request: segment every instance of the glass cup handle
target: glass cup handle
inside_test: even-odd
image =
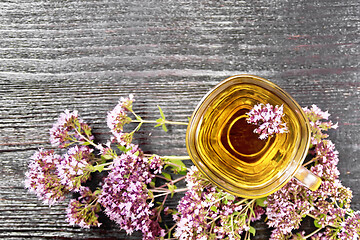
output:
[[[304,167],[302,165],[299,170],[296,172],[295,177],[296,179],[302,183],[309,189],[313,191],[317,190],[320,187],[322,180],[317,176],[313,173]]]

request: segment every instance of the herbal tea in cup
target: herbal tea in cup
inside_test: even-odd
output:
[[[310,140],[310,130],[308,121],[302,109],[290,95],[273,83],[262,78],[250,75],[237,75],[223,81],[205,95],[196,108],[192,116],[187,130],[186,139],[187,150],[193,162],[206,177],[218,187],[235,195],[246,198],[258,198],[266,196],[278,190],[294,176],[312,190],[316,190],[321,185],[321,179],[302,166],[308,151]],[[282,121],[286,123],[287,131],[283,133],[278,133],[266,138],[260,139],[258,134],[254,132],[256,126],[247,122],[248,113],[256,104],[269,104],[275,106],[282,106],[283,114]]]

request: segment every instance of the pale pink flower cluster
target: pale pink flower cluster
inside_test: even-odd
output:
[[[115,107],[112,111],[108,112],[107,117],[107,125],[110,129],[114,137],[111,139],[117,141],[120,145],[124,146],[132,142],[132,134],[126,133],[122,130],[124,130],[124,125],[130,123],[132,118],[128,117],[127,113],[132,111],[132,104],[135,99],[134,98],[132,94],[130,94],[129,97],[125,98],[121,97],[118,104]]]
[[[88,197],[83,196],[85,193],[81,184],[86,182],[89,178],[92,171],[93,150],[87,146],[80,146],[76,145],[68,149],[67,153],[63,155],[54,154],[54,150],[48,150],[40,149],[32,156],[26,173],[25,186],[29,191],[36,194],[38,198],[42,200],[46,204],[52,205],[60,201],[64,200],[67,194],[80,191],[80,200],[83,201]],[[50,140],[53,146],[57,146],[60,148],[64,148],[74,144],[82,144],[89,143],[93,137],[91,133],[91,128],[79,118],[77,111],[71,112],[67,110],[59,116],[59,118],[50,131]],[[73,214],[72,223],[80,224],[83,228],[92,225],[89,218],[91,214],[86,214],[90,208],[79,210],[77,214],[77,218],[83,221],[74,221],[75,208],[79,209],[83,204],[76,200],[71,200],[67,214]],[[97,222],[97,216],[93,216],[91,222]]]
[[[342,219],[343,221],[339,223],[337,228],[333,227],[329,227],[325,228],[323,232],[320,232],[312,236],[311,235],[311,240],[357,240],[359,239],[360,231],[360,211],[355,211],[357,212],[348,213],[346,213],[350,215],[345,219]],[[302,236],[304,236],[304,232],[300,237],[295,239],[303,240]],[[334,212],[335,216],[340,213]]]
[[[116,158],[113,163],[112,168],[107,177],[105,178],[102,192],[99,197],[99,201],[105,209],[105,213],[114,221],[129,234],[131,234],[135,231],[142,231],[144,240],[153,239],[160,236],[164,236],[164,230],[160,228],[159,223],[155,220],[152,219],[155,213],[152,208],[153,203],[146,201],[149,197],[147,186],[151,181],[153,176],[150,172],[150,164],[148,159],[144,157],[142,152],[138,145],[130,144],[126,147],[131,149]]]
[[[101,211],[101,206],[96,201],[96,195],[87,187],[81,186],[79,189],[80,196],[76,199],[71,199],[68,206],[66,210],[67,216],[66,221],[71,225],[78,225],[83,228],[89,228],[93,226],[99,227],[102,224],[98,222],[98,217],[97,213]]]
[[[324,139],[328,137],[328,135],[322,131],[326,131],[330,129],[337,129],[338,125],[338,123],[334,124],[330,121],[322,121],[325,120],[329,120],[327,119],[331,116],[330,115],[327,111],[323,112],[320,108],[315,105],[312,105],[310,109],[307,107],[303,108],[303,109],[309,120],[309,121],[311,128],[312,133],[311,136],[311,142],[313,145],[321,143],[322,139]]]
[[[150,166],[149,166],[154,172],[154,174],[161,174],[164,166],[164,161],[159,157],[161,156],[155,155],[149,159],[150,161]]]
[[[64,156],[62,160],[57,167],[57,172],[61,182],[64,185],[71,191],[75,191],[75,192],[79,191],[81,184],[85,182],[89,178],[90,174],[90,163],[92,156],[93,149],[91,149],[87,146],[80,146],[76,146],[69,148],[67,153]]]
[[[275,193],[267,197],[267,203],[266,214],[268,218],[267,224],[271,227],[275,228],[272,233],[271,240],[288,239],[284,237],[293,231],[292,230],[299,228],[303,217],[307,215],[313,208],[307,198],[308,191],[293,178],[289,183]]]
[[[28,166],[28,170],[25,174],[26,177],[25,182],[25,187],[32,193],[36,194],[39,199],[50,206],[61,200],[65,199],[65,195],[68,191],[65,185],[62,184],[60,179],[57,173],[57,167],[62,160],[63,162],[63,157],[57,154],[55,154],[53,150],[47,150],[41,149],[34,153]]]
[[[247,122],[258,126],[254,131],[254,133],[260,134],[259,139],[266,139],[270,136],[275,134],[279,134],[288,132],[286,124],[281,121],[284,116],[283,109],[283,104],[279,107],[278,105],[274,106],[268,103],[265,105],[261,103],[254,106],[247,114]]]
[[[342,223],[341,224],[342,228],[338,234],[339,239],[349,239],[356,240],[360,238],[360,211],[357,211],[351,214],[353,215],[348,218]]]
[[[155,176],[162,173],[164,162],[157,154],[147,159],[139,147],[131,143],[131,135],[122,132],[124,124],[130,123],[131,119],[127,116],[127,112],[132,112],[133,95],[128,98],[121,98],[119,104],[108,114],[107,122],[114,136],[114,140],[123,146],[118,146],[123,154],[117,155],[118,151],[111,149],[111,140],[104,145],[95,144],[92,140],[91,128],[80,118],[77,111],[71,112],[67,110],[61,115],[50,131],[50,138],[52,145],[61,148],[69,147],[64,155],[55,154],[53,150],[48,150],[41,149],[34,154],[30,162],[28,171],[26,175],[25,186],[30,192],[34,193],[47,204],[51,205],[64,200],[66,195],[72,193],[75,198],[70,200],[67,210],[67,221],[72,225],[78,225],[84,228],[100,225],[97,214],[103,206],[105,213],[123,229],[130,233],[138,230],[142,231],[144,240],[153,239],[164,236],[165,230],[160,227],[158,219],[162,209],[153,207],[154,203],[150,201],[151,197],[147,187]],[[100,185],[103,189],[98,189],[93,192],[88,187],[84,187],[93,172],[110,170],[107,176]],[[95,156],[90,146],[95,147],[100,153],[101,157]]]
[[[83,137],[86,136],[91,140],[94,138],[91,133],[91,129],[80,117],[79,119],[78,111],[69,112],[71,111],[65,109],[64,113],[61,113],[57,121],[50,130],[50,141],[53,146],[57,146],[63,148],[69,146],[71,143],[79,141],[80,142],[84,142],[88,141]]]
[[[29,164],[29,168],[26,173],[25,186],[30,192],[34,193],[46,204],[52,205],[64,199],[66,194],[72,191],[77,192],[82,184],[90,177],[90,171],[88,168],[90,159],[92,158],[92,150],[86,146],[82,146],[80,147],[76,146],[69,149],[69,151],[63,156],[54,153],[54,150],[47,150],[41,149],[33,155]]]
[[[251,210],[246,208],[245,204],[239,204],[240,198],[239,198],[220,190],[203,177],[196,167],[192,166],[186,177],[186,181],[188,190],[180,201],[177,208],[179,213],[173,216],[177,224],[174,235],[178,240],[209,239],[211,235],[215,239],[239,239],[241,234],[250,230],[249,221],[257,221],[265,211],[264,209],[256,205]]]

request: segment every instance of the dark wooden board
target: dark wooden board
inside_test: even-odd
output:
[[[303,106],[314,104],[331,113],[331,120],[339,123],[339,129],[330,133],[340,155],[339,167],[343,184],[354,191],[353,208],[360,211],[360,167],[358,159],[360,155],[359,70],[359,2],[355,0],[292,1],[288,0],[264,1],[109,1],[86,0],[82,1],[13,1],[0,1],[0,236],[7,239],[48,238],[58,237],[62,239],[99,238],[131,239],[113,224],[99,229],[84,230],[66,225],[64,213],[65,203],[52,208],[46,207],[24,189],[23,181],[29,158],[39,147],[49,148],[48,131],[60,112],[66,109],[77,109],[82,117],[91,125],[98,141],[105,141],[110,137],[105,120],[106,113],[114,107],[119,97],[134,93],[136,98],[135,109],[146,119],[157,118],[157,105],[161,106],[170,120],[186,121],[203,95],[220,81],[231,75],[246,73],[257,75],[273,81],[290,93]],[[136,136],[136,142],[140,144],[144,151],[162,154],[186,155],[184,126],[172,126],[167,134],[149,126],[143,128]],[[266,225],[260,222],[256,239],[267,239],[269,235]],[[172,200],[171,204],[176,205],[179,197]],[[305,223],[305,228],[309,228],[311,224]],[[132,239],[140,239],[139,234]]]

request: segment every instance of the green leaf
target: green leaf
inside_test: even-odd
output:
[[[174,185],[172,184],[170,184],[172,185],[168,184],[168,188],[171,193],[171,198],[172,198],[175,192],[174,190],[178,188]]]
[[[307,238],[303,238],[305,237],[300,233],[296,233],[296,238],[293,239],[300,240],[304,240]]]
[[[183,171],[177,172],[177,174],[182,175],[186,175],[187,173],[187,171],[185,170]]]
[[[167,161],[173,164],[175,164],[169,166],[175,171],[180,174],[183,174],[185,171],[185,175],[187,170],[186,166],[181,160],[177,159],[173,159],[169,158],[170,159],[165,159],[165,161]],[[177,165],[175,166],[174,165],[175,165]]]
[[[319,224],[319,220],[317,219],[315,219],[314,222],[315,227],[320,228],[322,228],[322,226],[323,225]]]
[[[78,131],[80,134],[81,132],[81,126],[77,120],[75,123],[75,124],[78,128],[77,132]]]
[[[126,147],[121,145],[118,145],[117,147],[120,151],[125,152],[127,151]]]
[[[233,216],[237,216],[240,215],[240,212],[236,211],[232,213]]]
[[[89,145],[92,143],[86,142],[82,142],[81,145],[86,145],[84,146]]]
[[[93,167],[94,171],[97,171],[102,172],[105,166],[103,165],[98,165]]]
[[[155,179],[154,177],[150,183],[149,182],[150,187],[154,188],[156,184],[155,183]]]
[[[250,226],[249,232],[254,236],[255,236],[256,230],[254,227]]]
[[[163,120],[165,120],[165,116],[160,106],[158,104],[158,108],[161,116]]]
[[[225,196],[226,201],[227,200],[235,201],[233,200],[235,200],[235,196],[228,194]]]
[[[94,195],[98,195],[103,191],[101,189],[98,189],[94,191],[93,193]]]
[[[266,207],[266,204],[264,202],[266,201],[267,197],[262,198],[256,199],[256,204],[261,207]]]
[[[214,205],[213,204],[210,208],[210,210],[211,210],[216,213],[217,211],[217,207]]]
[[[154,195],[152,191],[150,190],[148,190],[148,194],[151,199],[155,198],[154,197]]]
[[[155,128],[161,126],[163,124],[161,123],[158,124],[154,126]]]
[[[106,160],[114,159],[113,158],[113,156],[109,154],[104,154],[106,155],[102,155],[101,157]]]
[[[171,177],[171,175],[165,172],[162,172],[162,174],[166,179],[171,180],[172,180]]]
[[[164,124],[162,124],[162,128],[166,133],[168,131],[166,125]]]
[[[90,128],[84,127],[83,129],[86,135],[89,136],[91,135],[91,129]]]

